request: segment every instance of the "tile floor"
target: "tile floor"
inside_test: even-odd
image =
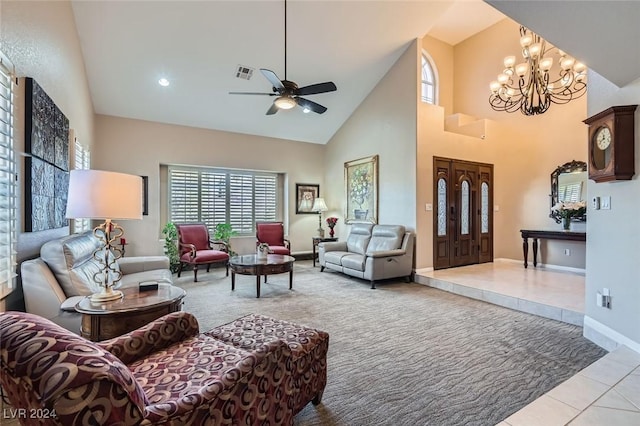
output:
[[[640,426],[640,354],[626,347],[622,346],[607,355],[503,421],[497,426],[553,426],[557,425],[588,426],[614,425],[619,426]],[[584,275],[540,268],[523,268],[521,263],[497,261],[493,263],[434,271],[417,271],[415,281],[420,283],[465,296],[581,326],[584,313]]]

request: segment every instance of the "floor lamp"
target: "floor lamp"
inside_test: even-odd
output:
[[[322,212],[328,210],[328,208],[323,198],[315,198],[314,203],[311,210],[314,211],[318,212],[319,218],[319,222],[318,235],[320,238],[324,238],[324,230],[322,226]]]
[[[93,279],[103,290],[91,296],[91,300],[97,302],[103,302],[122,298],[122,292],[113,289],[123,274],[113,267],[122,254],[122,250],[115,244],[124,234],[123,228],[111,220],[118,219],[142,219],[142,180],[141,176],[98,170],[72,170],[70,174],[66,218],[70,219],[83,218],[104,220],[105,222],[94,228],[93,233],[101,241],[101,246],[93,252],[93,257],[102,265],[102,269],[93,275]]]

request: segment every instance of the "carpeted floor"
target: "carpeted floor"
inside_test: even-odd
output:
[[[222,269],[199,273],[199,282],[194,284],[192,271],[185,272],[175,283],[188,291],[183,309],[196,315],[203,331],[250,313],[258,313],[307,325],[327,331],[330,335],[328,359],[328,382],[321,406],[308,405],[296,418],[296,425],[495,425],[607,353],[583,337],[581,328],[455,295],[417,284],[392,281],[378,284],[378,290],[370,290],[368,282],[312,267],[311,261],[298,261],[295,265],[293,292],[288,290],[288,274],[270,276],[267,284],[262,284],[261,299],[256,299],[255,276],[237,276],[234,293]]]

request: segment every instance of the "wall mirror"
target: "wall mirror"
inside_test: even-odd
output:
[[[575,160],[564,164],[555,169],[551,174],[551,207],[560,202],[573,202],[586,201],[587,167],[586,162]],[[557,212],[551,211],[549,217],[553,218],[558,224],[562,221]],[[586,215],[575,219],[582,220],[586,220]]]

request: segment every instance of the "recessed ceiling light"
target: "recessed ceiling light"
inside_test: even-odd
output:
[[[170,85],[170,83],[168,79],[164,78],[160,78],[157,83],[164,87],[166,87]]]

